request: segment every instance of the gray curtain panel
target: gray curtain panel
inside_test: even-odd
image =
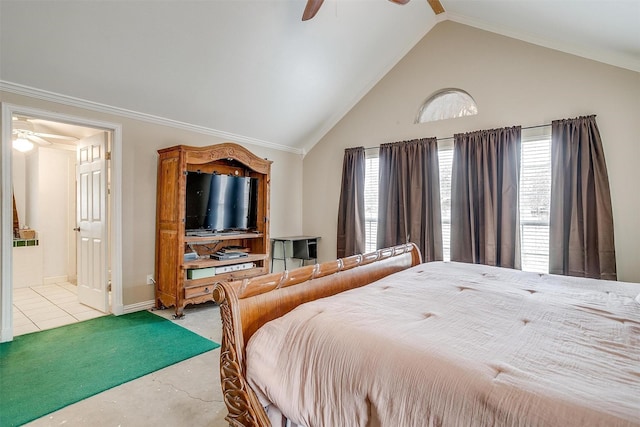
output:
[[[550,240],[549,249],[550,273],[574,276],[616,280],[616,269],[613,221],[608,176],[600,134],[594,116],[552,121],[552,181],[550,211]]]
[[[377,237],[377,247],[382,248],[412,242],[418,246],[425,262],[441,260],[443,251],[442,238],[439,169],[437,143],[436,137],[421,139],[380,145],[379,157],[379,195]]]
[[[520,269],[519,191],[521,140],[521,126],[475,132],[454,135],[454,149],[452,173],[451,205],[451,260],[470,263],[475,263]]]
[[[337,257],[341,258],[365,252],[365,216],[364,199],[365,177],[365,149],[361,147],[345,149],[342,174],[342,183],[339,203],[337,237]]]

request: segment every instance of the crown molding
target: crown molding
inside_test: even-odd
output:
[[[249,144],[292,153],[302,155],[304,150],[287,146],[219,130],[139,112],[82,99],[11,82],[0,80],[0,91],[5,91],[11,93],[30,97],[46,101],[54,102],[68,106],[86,109],[97,112],[116,115],[146,122],[194,132],[217,137],[235,142]]]

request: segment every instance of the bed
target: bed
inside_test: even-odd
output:
[[[237,282],[216,284],[213,297],[220,305],[223,327],[220,367],[222,387],[230,426],[284,425],[284,417],[294,426],[640,426],[640,303],[634,299],[640,292],[638,284],[537,274],[480,265],[436,262],[422,264],[418,250],[411,244]]]

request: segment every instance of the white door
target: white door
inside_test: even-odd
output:
[[[109,302],[107,250],[107,169],[106,152],[108,136],[108,132],[102,132],[77,142],[77,171],[76,175],[77,183],[77,281],[79,302],[103,312],[109,312]]]

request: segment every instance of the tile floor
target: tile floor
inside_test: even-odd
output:
[[[77,288],[74,284],[66,282],[48,285],[41,285],[25,288],[16,288],[13,292],[13,318],[14,336],[22,335],[27,333],[36,332],[40,330],[49,329],[105,315],[106,314],[79,303],[77,295]]]

